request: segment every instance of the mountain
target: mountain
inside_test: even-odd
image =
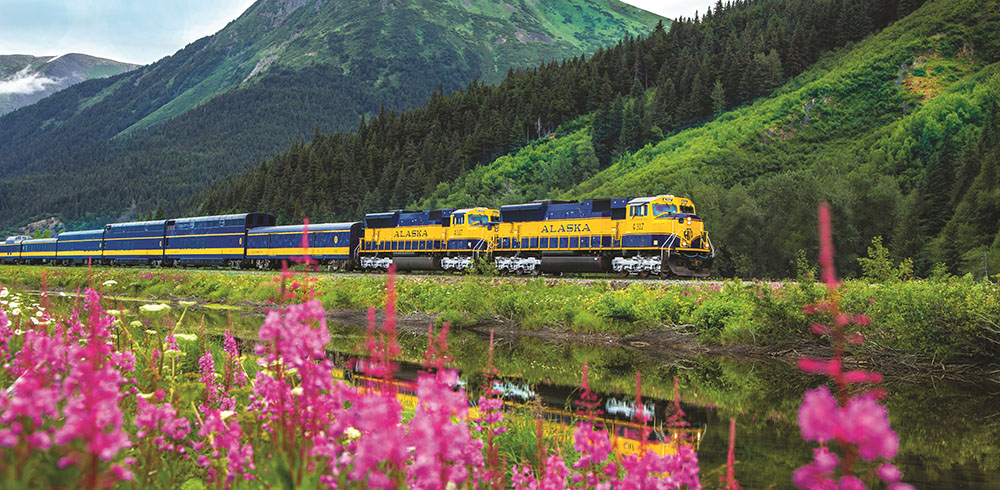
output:
[[[716,265],[721,274],[740,277],[794,277],[799,255],[818,250],[815,228],[817,203],[827,200],[833,208],[838,270],[848,275],[859,273],[857,257],[865,257],[874,237],[881,236],[896,258],[912,258],[918,275],[943,271],[960,274],[1000,270],[1000,110],[1000,42],[994,34],[1000,27],[1000,2],[969,0],[935,0],[874,35],[823,56],[812,68],[753,102],[650,142],[636,151],[621,146],[631,107],[636,107],[636,99],[622,99],[609,112],[618,111],[621,130],[610,135],[616,147],[614,163],[604,169],[593,166],[593,151],[606,127],[599,112],[565,126],[558,138],[536,142],[512,156],[502,157],[437,190],[421,206],[495,205],[541,198],[579,198],[667,193],[691,196],[707,223],[719,252]],[[669,87],[661,84],[643,95],[647,112]],[[734,88],[726,83],[719,92],[730,94]]]
[[[110,60],[77,53],[71,53],[59,56],[39,57],[24,55],[0,55],[0,116],[17,109],[34,103],[50,95],[74,84],[91,79],[109,77],[133,70],[137,65]]]
[[[506,3],[489,0],[260,0],[214,36],[197,40],[172,56],[120,76],[78,84],[0,120],[0,229],[57,213],[66,221],[86,223],[129,214],[131,209],[153,209],[161,200],[168,211],[176,210],[179,201],[210,184],[289,147],[292,141],[323,132],[355,127],[362,115],[423,106],[435,90],[448,94],[474,80],[490,83],[502,80],[510,69],[586,54],[629,35],[648,33],[662,18],[613,0],[512,0]]]
[[[268,210],[291,222],[301,219],[357,219],[366,211],[404,206],[417,208],[491,206],[548,198],[580,198],[669,193],[694,197],[718,247],[717,270],[726,276],[787,277],[795,274],[800,253],[816,253],[816,204],[825,199],[834,207],[838,269],[854,275],[874,236],[882,236],[897,257],[911,257],[921,275],[937,270],[981,273],[984,254],[992,271],[1000,270],[1000,152],[1000,38],[998,0],[891,1],[763,0],[736,3],[701,19],[675,22],[668,33],[656,31],[646,38],[629,40],[589,58],[514,74],[497,87],[470,86],[462,93],[434,98],[428,108],[369,120],[354,133],[321,135],[206,193],[197,211]]]

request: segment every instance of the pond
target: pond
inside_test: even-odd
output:
[[[673,412],[675,379],[679,385],[679,405],[686,414],[687,429],[698,450],[703,484],[706,488],[720,487],[719,478],[724,475],[728,448],[730,419],[736,417],[736,477],[744,488],[791,488],[792,471],[810,460],[814,445],[803,441],[796,420],[802,393],[824,382],[822,377],[806,375],[786,363],[753,361],[714,356],[678,357],[619,347],[542,342],[532,337],[496,337],[493,359],[511,403],[538,397],[548,410],[573,409],[584,364],[588,366],[590,387],[599,397],[601,409],[621,418],[634,410],[636,372],[641,373],[643,400],[655,423],[664,424]],[[943,379],[915,372],[906,378],[889,377],[882,386],[889,394],[885,400],[893,427],[899,435],[900,447],[895,463],[902,469],[905,481],[919,488],[1000,488],[1000,385],[993,381]],[[488,359],[489,338],[471,331],[452,331],[447,340],[453,365],[470,391],[484,384],[483,374]],[[235,309],[210,309],[194,307],[185,313],[187,329],[203,329],[210,337],[229,329],[245,342],[252,342],[263,317],[258,313]],[[365,326],[331,324],[330,354],[340,368],[350,371],[365,336]],[[419,369],[427,343],[426,336],[400,332],[402,352],[397,377],[405,380]],[[106,307],[138,308],[131,300],[105,300]],[[866,482],[875,482],[872,465],[862,466]],[[186,307],[175,305],[174,317]]]

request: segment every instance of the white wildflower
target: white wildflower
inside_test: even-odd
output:
[[[355,440],[361,437],[361,432],[357,429],[353,427],[348,427],[344,432],[347,437],[351,440]]]
[[[192,342],[197,340],[198,338],[196,334],[186,333],[179,333],[174,335],[177,340],[182,340]]]
[[[116,285],[119,283],[115,280],[111,279],[104,282],[101,284],[105,287],[111,287]]]

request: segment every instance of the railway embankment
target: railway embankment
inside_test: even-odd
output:
[[[434,276],[399,275],[396,282],[397,306],[403,328],[426,332],[427,322],[450,323],[455,328],[536,337],[543,341],[604,343],[669,354],[673,351],[794,360],[803,355],[824,355],[830,344],[813,325],[833,323],[823,304],[832,299],[824,286],[814,282],[721,281],[689,282],[622,280],[603,278],[529,278],[440,275]],[[846,280],[835,296],[840,310],[851,316],[850,334],[865,341],[852,347],[847,359],[858,364],[878,366],[882,371],[932,367],[944,371],[976,371],[989,373],[1000,360],[1000,286],[963,277],[876,283]],[[72,292],[89,286],[109,294],[157,300],[187,300],[243,306],[264,311],[290,289],[310,287],[336,322],[364,322],[368,307],[383,308],[386,297],[386,276],[355,274],[291,274],[177,269],[51,268],[36,266],[4,266],[0,268],[0,284],[25,289]]]

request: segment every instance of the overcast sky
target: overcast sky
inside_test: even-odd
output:
[[[189,43],[218,31],[248,8],[255,0],[0,0],[0,54],[58,55],[75,52],[132,63],[147,64],[174,53]],[[628,3],[668,18],[693,15],[696,10],[703,12],[713,0],[623,0]]]

